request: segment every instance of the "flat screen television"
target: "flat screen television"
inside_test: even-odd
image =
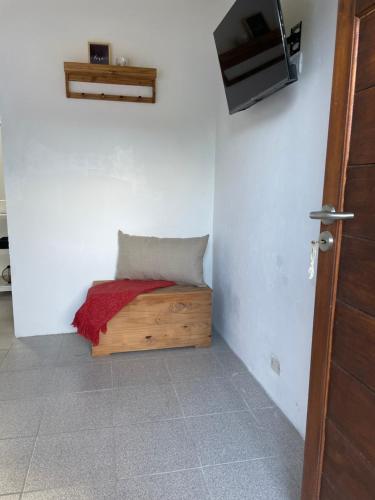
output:
[[[214,36],[220,64],[230,114],[246,109],[298,79],[296,66],[290,62],[288,47],[281,8],[279,0],[237,0],[214,32]]]

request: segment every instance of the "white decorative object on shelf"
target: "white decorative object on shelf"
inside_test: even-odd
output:
[[[123,56],[118,56],[115,61],[116,65],[121,66],[128,66],[129,64],[129,59],[127,57]]]

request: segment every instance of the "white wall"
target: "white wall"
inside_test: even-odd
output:
[[[15,324],[17,337],[71,331],[70,322],[93,279],[109,279],[114,276],[117,247],[117,232],[119,228],[132,233],[183,237],[212,233],[213,190],[215,144],[216,62],[212,55],[212,33],[207,28],[215,1],[153,0],[32,0],[0,0],[0,114],[2,119],[13,279]],[[87,40],[112,41],[114,54],[128,55],[134,65],[157,67],[159,72],[157,105],[150,105],[65,99],[63,61],[87,61]],[[210,283],[211,259],[209,254],[206,264],[206,278]]]
[[[0,124],[0,214],[6,212],[5,195],[4,177],[3,166],[2,142],[1,131],[1,121]],[[9,253],[2,250],[0,253],[0,274],[4,268],[9,264]],[[7,235],[7,220],[5,216],[0,215],[0,237],[3,237]]]
[[[0,123],[0,214],[6,212],[5,193],[5,185],[4,178],[3,161],[2,143],[1,126],[1,121]],[[7,236],[7,221],[6,217],[0,215],[0,237]],[[6,252],[0,252],[0,271],[7,265],[9,264],[9,260],[8,255],[2,255]],[[5,260],[5,266],[4,263],[4,258]]]
[[[0,214],[4,212],[6,208],[5,203],[5,198],[4,175],[3,171],[2,150],[1,127],[1,121],[0,124]],[[0,276],[4,268],[9,265],[9,252],[2,249],[0,252]],[[5,216],[0,215],[0,237],[3,237],[7,235],[7,220]]]
[[[5,200],[5,190],[4,181],[3,162],[2,146],[1,129],[1,123],[0,126],[0,200]]]
[[[319,223],[308,220],[308,212],[321,206],[330,100],[337,7],[337,0],[285,0],[283,4],[286,23],[289,28],[302,19],[304,68],[299,82],[244,112],[230,117],[227,110],[223,88],[221,92],[216,157],[215,208],[214,217],[214,322],[216,327],[302,434],[305,430],[315,283],[307,280],[307,270],[309,263],[310,241],[318,236]],[[270,369],[271,356],[279,357],[282,374],[277,375]],[[233,2],[226,1],[221,18]]]

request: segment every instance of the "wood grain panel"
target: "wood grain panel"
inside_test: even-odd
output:
[[[115,80],[117,85],[143,86],[146,84],[152,86],[154,82],[153,80],[141,79],[137,79],[136,77],[130,78],[126,75],[117,75],[115,79],[112,75],[106,73],[95,75],[89,73],[85,74],[77,73],[69,73],[69,81],[72,82],[95,83],[112,84]]]
[[[325,424],[330,364],[331,348],[334,320],[334,305],[336,297],[337,278],[340,246],[336,245],[332,252],[320,255],[318,267],[312,347],[310,379],[304,467],[302,493],[302,500],[318,500],[320,489],[324,446]],[[356,36],[355,1],[339,0],[334,69],[328,140],[323,202],[332,204],[339,210],[343,209],[344,182],[349,142],[349,132],[354,84],[352,68],[356,58]],[[330,226],[336,241],[341,241],[341,225],[335,224]]]
[[[374,111],[375,107],[375,88],[373,87],[356,94],[353,113],[353,122],[351,140],[349,164],[354,165],[375,164],[375,115]]]
[[[196,297],[199,293],[211,295],[211,289],[205,286],[203,287],[199,287],[188,285],[176,285],[167,287],[158,289],[151,292],[140,294],[135,300],[141,299],[141,297],[143,301],[148,296],[152,296],[152,300],[154,300],[154,296],[161,295],[164,297],[172,297],[179,293],[189,294],[190,298]],[[108,282],[112,280],[99,280],[92,283],[95,285]]]
[[[100,335],[100,344],[92,348],[92,356],[102,356],[119,352],[126,352],[172,348],[187,347],[209,347],[211,344],[211,332],[210,325],[206,323],[186,329],[180,326],[175,328],[164,329],[160,327],[151,330],[128,333],[127,328],[123,326],[121,330],[117,332],[111,330],[109,333]]]
[[[375,165],[352,168],[348,168],[348,173],[345,198],[345,211],[349,211],[355,213],[355,219],[344,222],[343,229],[344,234],[375,240]]]
[[[211,307],[211,302],[209,298],[203,297],[201,301],[197,300],[192,301],[183,297],[178,301],[169,302],[157,300],[153,302],[148,297],[129,304],[118,313],[109,324],[113,325],[117,322],[121,322],[126,321],[127,325],[134,326],[141,325],[145,327],[156,325],[164,326],[172,324],[176,325],[181,323],[187,325],[194,323],[200,319],[205,319],[207,316],[207,311]]]
[[[373,241],[353,238],[349,237],[343,237],[342,244],[338,291],[338,299],[375,317],[375,242]]]
[[[374,496],[375,472],[373,468],[345,438],[331,422],[327,423],[327,431],[324,468],[324,475],[325,479],[322,485],[322,491],[321,500],[373,500]]]
[[[156,97],[156,84],[157,70],[154,68],[145,68],[126,66],[119,66],[68,62],[64,62],[66,95],[68,98],[83,99],[90,99],[112,101],[155,103]],[[152,90],[152,97],[105,94],[106,93],[74,92],[70,90],[70,81],[81,82],[85,82],[120,85],[130,85],[150,87]]]
[[[369,8],[374,5],[374,0],[357,0],[356,3],[356,15],[358,16]]]
[[[332,365],[330,392],[328,410],[328,417],[345,437],[358,451],[366,457],[369,462],[375,466],[375,443],[374,420],[370,417],[375,415],[375,393],[336,365]]]
[[[100,344],[92,348],[92,356],[98,356],[107,355],[111,353],[192,346],[207,347],[211,345],[211,289],[207,287],[200,288],[188,286],[175,286],[157,290],[150,293],[142,294],[125,307],[108,322],[107,333],[100,335]]]
[[[365,314],[338,301],[336,308],[336,313],[334,333],[333,356],[335,362],[358,379],[362,381],[373,390],[375,390],[375,318]]]
[[[106,65],[86,63],[68,62],[64,62],[64,72],[75,73],[80,72],[94,74],[106,74],[111,75],[115,78],[119,75],[128,75],[140,79],[155,80],[157,76],[157,68],[149,68],[130,66]]]
[[[349,224],[338,223],[331,226],[337,244],[329,256],[321,256],[319,262],[315,311],[304,472],[302,500],[367,500],[374,498],[374,466],[367,463],[374,460],[375,447],[374,442],[375,409],[374,392],[351,375],[340,369],[332,357],[332,343],[334,336],[337,292],[340,299],[373,315],[375,307],[375,241],[346,235],[341,249],[342,231],[350,231]],[[371,14],[370,9],[375,7],[375,0],[339,0],[339,5],[331,111],[323,202],[334,204],[341,212],[345,205],[344,194],[348,164],[353,166],[375,164],[375,89],[365,89],[355,93],[358,44],[363,20]],[[332,431],[330,424],[331,417],[336,422],[342,440],[334,447],[330,442]],[[351,337],[354,333],[349,330],[343,333],[342,356],[348,355],[348,341],[345,336]],[[371,64],[363,53],[362,65]],[[370,78],[368,73],[364,73],[361,79]],[[366,221],[359,230],[366,229]],[[355,16],[361,12],[361,19]]]
[[[373,86],[375,82],[375,11],[361,20],[357,68],[357,74],[356,89],[359,90]]]
[[[337,500],[337,493],[335,492],[330,484],[324,474],[323,473],[321,486],[320,499],[318,500]]]

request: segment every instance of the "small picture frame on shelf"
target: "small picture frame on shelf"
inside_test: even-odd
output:
[[[88,42],[89,58],[89,62],[92,64],[96,64],[111,65],[111,45],[108,43],[92,42]]]
[[[244,24],[247,31],[252,38],[257,38],[266,34],[270,32],[270,29],[262,13],[260,12],[256,14],[244,19]]]

